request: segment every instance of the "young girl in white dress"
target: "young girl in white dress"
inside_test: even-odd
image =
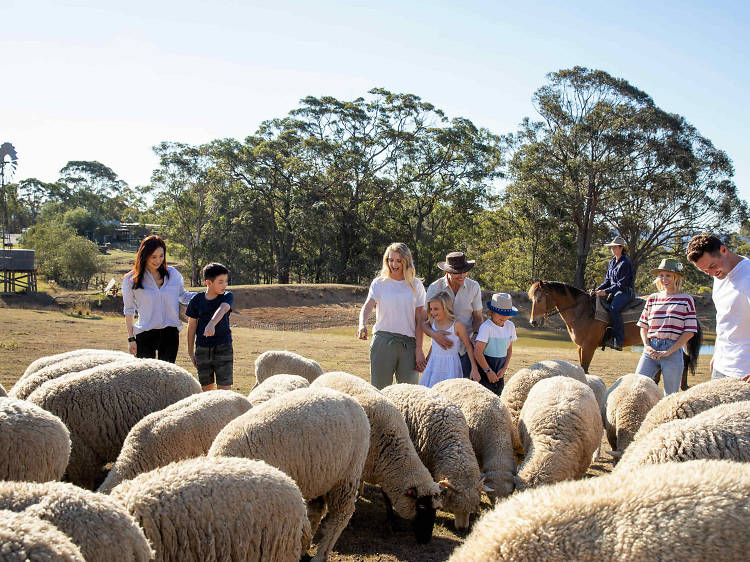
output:
[[[453,301],[447,292],[443,291],[435,296],[428,304],[430,314],[433,320],[431,325],[433,330],[443,330],[449,333],[448,337],[452,341],[453,345],[447,349],[433,344],[429,353],[427,365],[420,379],[419,384],[424,386],[431,387],[444,380],[463,377],[458,348],[458,340],[462,341],[467,350],[467,354],[470,359],[472,368],[470,377],[474,380],[480,380],[472,345],[465,328],[462,323],[456,321],[453,312]]]

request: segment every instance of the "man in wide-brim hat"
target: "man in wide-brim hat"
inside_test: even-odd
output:
[[[464,252],[452,252],[446,255],[445,261],[441,261],[437,265],[445,274],[430,285],[427,291],[426,300],[428,306],[424,307],[428,310],[430,300],[443,291],[447,291],[453,298],[455,316],[465,327],[473,342],[479,327],[483,323],[481,289],[476,281],[467,277],[467,273],[475,266],[475,260],[467,260]],[[452,344],[445,331],[436,331],[432,329],[431,322],[427,316],[423,327],[425,333],[444,349],[449,348]],[[471,362],[466,352],[465,346],[459,341],[459,354],[464,378],[468,378],[471,372]]]
[[[624,325],[620,314],[622,310],[634,297],[634,278],[632,264],[627,255],[626,241],[620,236],[616,236],[613,240],[605,245],[610,248],[613,256],[609,263],[605,281],[595,289],[595,295],[600,296],[611,296],[609,315],[613,333],[613,337],[610,346],[621,351],[624,340]]]

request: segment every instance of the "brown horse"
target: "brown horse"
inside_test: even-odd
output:
[[[586,373],[595,351],[601,344],[608,324],[594,318],[595,304],[595,297],[572,286],[560,282],[538,281],[533,284],[527,293],[532,304],[530,322],[533,327],[541,327],[548,316],[558,311],[564,322],[571,339],[578,347],[579,362]],[[685,366],[681,386],[683,390],[687,389],[687,375],[688,367],[694,374],[702,338],[702,331],[699,323],[697,336],[688,341],[689,354],[684,354]],[[634,323],[626,323],[623,347],[642,344],[639,327]],[[659,372],[655,379],[658,384],[660,374]]]

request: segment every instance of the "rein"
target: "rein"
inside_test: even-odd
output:
[[[561,314],[561,312],[574,308],[578,306],[579,303],[576,299],[572,304],[562,308],[560,308],[556,305],[552,310],[546,310],[542,317],[546,319],[556,314]],[[545,305],[546,305],[551,294],[550,292],[545,291]]]

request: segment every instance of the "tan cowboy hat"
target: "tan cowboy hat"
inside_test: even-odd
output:
[[[610,247],[613,246],[620,246],[627,247],[627,244],[623,237],[620,236],[617,236],[610,242],[603,245]]]
[[[678,262],[679,261],[672,259],[666,258],[662,259],[658,267],[650,270],[650,275],[656,276],[659,272],[664,271],[679,275],[684,275],[682,263]]]
[[[440,269],[449,273],[459,274],[467,272],[475,266],[475,260],[467,260],[463,252],[452,252],[446,255],[446,260],[438,263],[437,265]]]
[[[506,293],[496,293],[492,295],[491,300],[486,302],[486,305],[489,310],[505,316],[514,316],[518,314],[518,309],[512,305],[512,298],[510,294]]]

